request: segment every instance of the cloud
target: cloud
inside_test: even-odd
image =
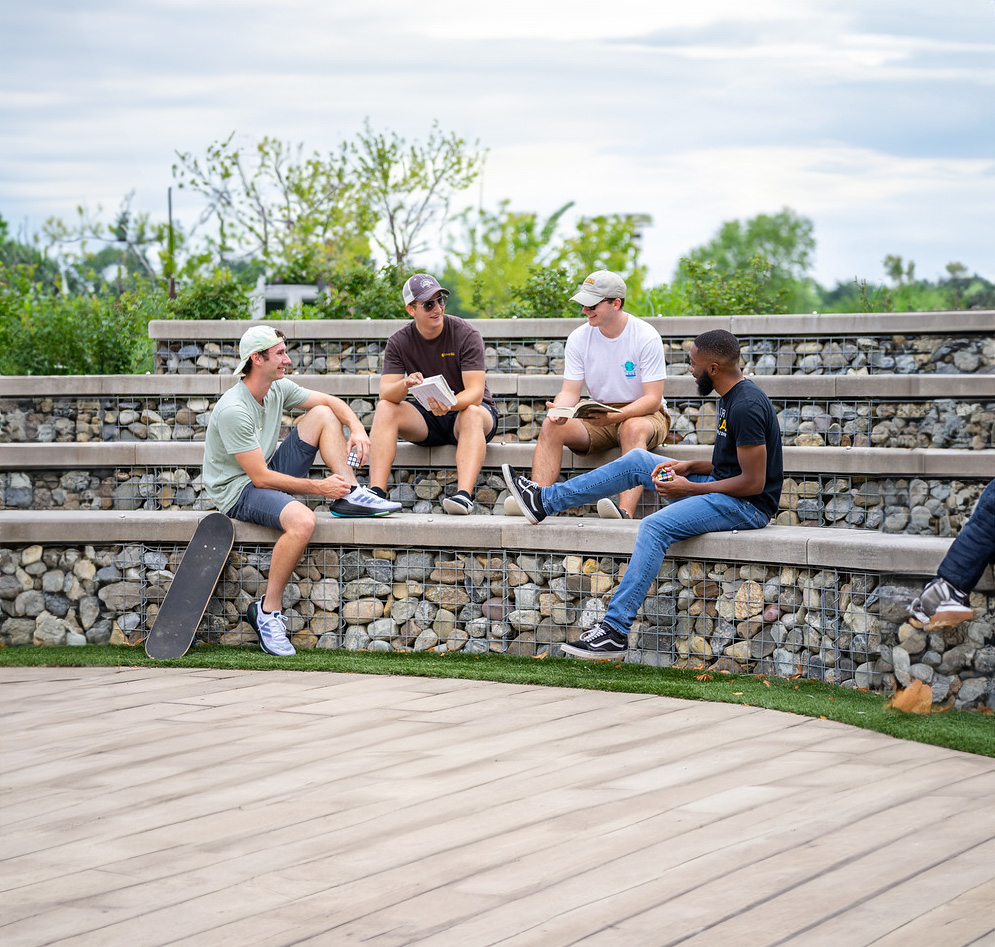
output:
[[[396,131],[409,139],[423,137],[433,120],[490,150],[483,185],[465,198],[547,213],[574,199],[577,213],[649,212],[656,223],[646,237],[646,254],[655,278],[667,279],[680,254],[710,238],[724,221],[789,206],[816,221],[819,279],[849,278],[854,267],[875,278],[879,257],[892,252],[916,258],[919,273],[939,272],[951,257],[995,276],[991,237],[995,129],[990,62],[995,43],[991,3],[951,0],[940,11],[931,0],[841,0],[831,5],[813,0],[701,0],[693,5],[619,0],[606,12],[603,3],[515,0],[498,7],[434,0],[415,6],[400,0],[372,0],[360,6],[337,0],[292,0],[276,5],[260,0],[95,0],[84,9],[69,0],[53,0],[42,8],[7,3],[0,17],[0,214],[35,228],[50,214],[68,217],[79,202],[112,209],[134,188],[136,206],[162,219],[176,150],[198,152],[234,131],[247,143],[269,134],[322,152],[355,135],[368,116],[376,129]],[[178,214],[188,222],[198,210],[190,197],[173,193]]]

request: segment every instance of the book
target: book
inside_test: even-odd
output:
[[[589,399],[586,399],[571,407],[563,406],[555,406],[548,409],[548,416],[554,418],[571,418],[584,419],[598,413],[621,413],[621,409]]]
[[[432,398],[449,408],[457,403],[456,397],[445,378],[441,375],[434,375],[409,389],[408,393],[413,397],[427,410],[431,410],[428,398]]]

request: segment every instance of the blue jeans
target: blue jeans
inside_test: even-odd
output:
[[[995,564],[995,479],[984,489],[971,516],[950,547],[938,570],[938,574],[964,593],[972,591],[989,563]]]
[[[627,634],[651,585],[658,575],[668,548],[674,542],[712,531],[758,529],[768,524],[770,517],[747,500],[717,493],[674,500],[641,521],[633,554],[620,585],[607,610],[603,623]],[[544,509],[550,514],[598,500],[639,485],[653,489],[652,471],[662,461],[671,459],[643,450],[636,449],[597,469],[542,489],[541,497]],[[712,475],[693,475],[687,479],[700,483],[714,481]]]

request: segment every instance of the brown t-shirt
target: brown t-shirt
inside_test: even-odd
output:
[[[388,337],[383,359],[382,375],[406,375],[420,371],[426,378],[441,373],[456,394],[464,389],[462,371],[485,371],[485,354],[483,340],[478,330],[460,317],[446,314],[442,332],[434,340],[427,340],[418,332],[413,320]],[[493,405],[494,401],[485,381],[483,402]]]

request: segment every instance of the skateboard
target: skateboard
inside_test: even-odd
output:
[[[172,659],[182,657],[191,646],[197,629],[233,546],[234,532],[232,521],[223,514],[215,512],[208,515],[201,520],[173,578],[145,644],[146,654],[152,659]]]

